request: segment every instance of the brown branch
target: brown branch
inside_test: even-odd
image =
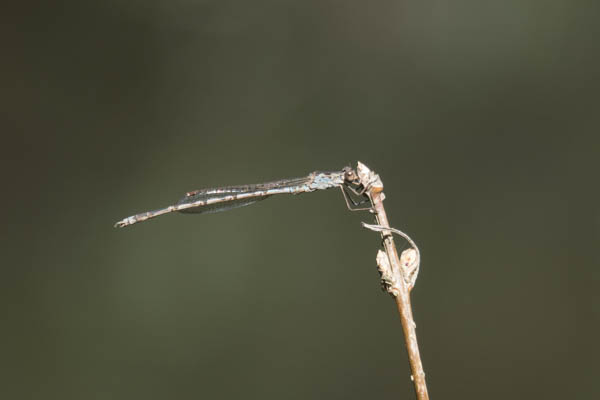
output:
[[[429,398],[416,335],[416,325],[413,319],[410,297],[409,278],[405,277],[405,273],[399,257],[391,231],[395,231],[390,226],[383,204],[384,196],[382,183],[378,176],[361,163],[359,163],[357,170],[363,184],[371,201],[377,222],[380,227],[383,243],[391,271],[393,290],[389,290],[394,297],[396,301],[402,324],[407,351],[412,374],[411,378],[413,382],[418,400],[428,400]],[[418,250],[413,242],[415,249],[418,256]]]

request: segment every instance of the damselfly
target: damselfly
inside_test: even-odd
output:
[[[297,194],[339,187],[344,195],[348,208],[353,211],[370,209],[370,207],[360,208],[360,205],[369,202],[369,198],[365,193],[365,189],[355,171],[350,167],[346,167],[340,172],[314,172],[303,178],[286,179],[264,183],[235,186],[220,187],[196,190],[188,193],[175,204],[164,208],[134,215],[126,218],[116,223],[114,227],[123,227],[147,220],[158,216],[176,211],[183,213],[214,213],[248,205],[277,194]],[[348,190],[361,198],[359,201],[353,199]]]

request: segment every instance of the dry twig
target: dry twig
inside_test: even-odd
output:
[[[420,253],[413,241],[404,233],[390,227],[383,204],[385,197],[383,193],[383,186],[380,177],[359,161],[357,169],[357,173],[373,207],[372,211],[375,215],[378,225],[363,224],[366,228],[381,232],[385,253],[380,251],[377,257],[379,268],[382,275],[382,281],[387,290],[395,298],[401,319],[409,361],[412,373],[411,377],[413,381],[418,400],[425,400],[429,398],[416,335],[416,325],[413,318],[410,297],[410,291],[414,285],[418,271],[420,259]],[[393,239],[392,232],[398,233],[406,238],[412,248],[405,251],[400,259]]]

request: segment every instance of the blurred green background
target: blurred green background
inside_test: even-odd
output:
[[[14,4],[2,13],[2,182],[1,354],[0,397],[4,399],[306,399],[409,399],[414,397],[399,319],[393,301],[380,291],[374,258],[381,239],[360,227],[360,221],[372,222],[371,215],[348,212],[338,191],[274,198],[247,208],[211,215],[171,215],[123,230],[113,229],[112,223],[129,215],[170,204],[187,191],[208,186],[247,183],[304,175],[314,170],[336,170],[360,159],[380,174],[386,187],[386,207],[392,224],[414,236],[423,254],[420,276],[412,297],[423,359],[432,399],[598,398],[599,255],[598,164],[600,146],[598,24],[595,2],[573,1],[213,1],[187,0],[153,1],[66,1]]]

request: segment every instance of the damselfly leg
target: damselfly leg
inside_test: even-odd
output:
[[[370,200],[365,193],[365,191],[358,191],[350,186],[346,185],[340,185],[340,188],[343,194],[347,207],[351,211],[372,211],[372,206],[366,207],[359,207],[366,203],[370,204]],[[361,201],[354,200],[351,195],[351,194],[346,191],[348,190],[356,195],[361,197]]]

